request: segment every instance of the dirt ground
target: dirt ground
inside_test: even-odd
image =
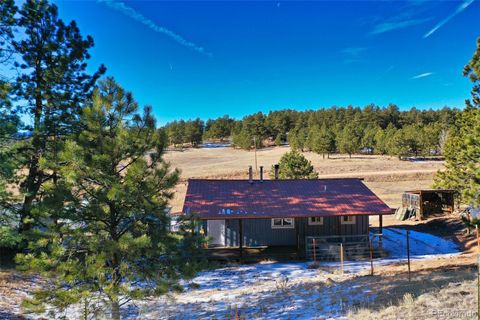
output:
[[[330,159],[314,153],[307,152],[303,154],[312,162],[321,179],[322,178],[353,177],[364,178],[366,184],[383,200],[391,207],[396,207],[400,204],[402,192],[409,189],[430,188],[433,182],[433,177],[436,172],[445,168],[442,161],[423,161],[419,162],[401,161],[396,157],[373,155],[353,155],[351,159],[346,155],[335,154],[330,156]],[[181,212],[186,190],[186,180],[193,178],[247,179],[248,166],[255,168],[255,151],[238,150],[230,148],[213,148],[211,149],[186,149],[182,151],[170,151],[165,154],[165,160],[170,162],[172,166],[181,170],[181,182],[177,185],[175,197],[172,202],[172,212]],[[274,147],[257,150],[257,165],[265,167],[267,180],[272,165],[277,163],[282,155],[289,151],[289,147]]]

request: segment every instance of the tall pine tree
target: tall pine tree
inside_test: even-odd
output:
[[[480,154],[480,37],[477,41],[477,47],[470,62],[464,67],[464,75],[468,77],[473,82],[473,87],[471,91],[472,99],[466,101],[466,108],[457,115],[454,126],[449,130],[444,152],[446,163],[446,170],[437,173],[434,184],[436,187],[453,188],[459,192],[459,199],[462,203],[480,205],[480,168],[479,164]]]
[[[59,223],[50,223],[43,236],[37,241],[31,243],[29,254],[17,256],[18,261],[24,269],[46,273],[53,283],[36,294],[28,306],[37,306],[42,302],[48,302],[61,310],[74,303],[83,303],[87,310],[99,310],[106,306],[111,318],[120,319],[120,306],[131,300],[162,294],[173,288],[178,288],[177,282],[182,275],[192,275],[197,262],[185,245],[199,245],[184,233],[183,243],[178,236],[171,233],[169,227],[170,221],[166,206],[173,195],[173,188],[178,181],[179,171],[170,170],[169,166],[162,158],[164,139],[155,128],[155,120],[151,114],[151,109],[147,107],[142,115],[137,114],[137,104],[130,93],[125,92],[113,79],[109,78],[99,84],[93,95],[93,105],[85,108],[81,118],[82,130],[76,141],[68,141],[60,156],[62,161],[61,174],[65,179],[60,183],[50,185],[52,192],[50,196],[58,204],[56,210],[60,212]]]
[[[86,73],[86,62],[90,57],[88,51],[93,45],[92,37],[83,38],[75,22],[65,24],[58,16],[57,7],[45,0],[27,0],[19,10],[16,25],[19,35],[11,42],[15,53],[15,66],[20,73],[13,86],[13,93],[21,113],[31,118],[31,137],[19,154],[24,161],[20,164],[18,172],[23,176],[20,186],[23,197],[19,211],[20,221],[19,232],[28,231],[36,221],[37,223],[35,206],[38,204],[44,183],[51,180],[58,181],[58,155],[62,148],[64,138],[73,133],[78,127],[78,119],[82,107],[90,95],[95,81],[105,71],[103,66],[92,76]]]

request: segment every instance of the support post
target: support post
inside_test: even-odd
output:
[[[383,215],[379,215],[379,235],[380,233],[379,239],[379,243],[380,257],[383,257]]]
[[[241,219],[239,219],[239,242],[240,258],[240,262],[243,263],[243,220]]]
[[[294,222],[296,226],[295,231],[296,229],[296,237],[297,251],[297,255],[299,255],[300,251],[300,231],[299,229],[301,224],[296,221],[294,221]],[[296,218],[293,219],[296,220]]]
[[[344,256],[343,243],[340,243],[340,251],[341,267],[341,273],[344,274]]]
[[[409,236],[410,232],[408,229],[406,233],[407,252],[408,272],[408,277],[410,282],[411,277],[411,273],[410,258],[410,245]]]
[[[373,254],[372,241],[370,238],[369,242],[370,248],[369,252],[370,250],[370,259],[371,271],[371,275],[372,277],[374,273],[373,262]]]

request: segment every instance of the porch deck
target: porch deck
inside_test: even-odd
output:
[[[244,262],[258,262],[267,260],[284,261],[305,259],[303,249],[299,252],[296,246],[265,246],[261,247],[243,247],[243,253],[242,255],[239,247],[223,247],[203,249],[205,258],[209,260],[225,262],[238,262],[242,260]]]

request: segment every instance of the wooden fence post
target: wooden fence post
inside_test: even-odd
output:
[[[406,233],[407,252],[408,270],[408,276],[410,282],[411,276],[410,257],[410,245],[409,236],[410,232],[408,229]]]
[[[344,271],[344,256],[343,243],[340,243],[340,251],[341,267],[341,272],[343,275]]]
[[[314,237],[313,239],[313,259],[315,263],[316,261],[316,242]]]
[[[374,273],[373,262],[373,255],[372,240],[369,241],[370,247],[370,257],[371,271],[371,275],[372,277]]]
[[[478,264],[477,271],[477,319],[480,320],[480,253],[477,257],[477,266]]]

